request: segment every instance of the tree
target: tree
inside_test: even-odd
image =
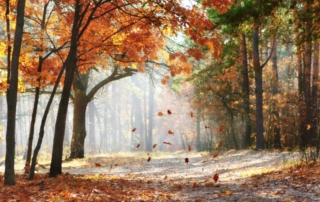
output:
[[[7,81],[9,85],[7,92],[7,103],[8,111],[7,120],[7,124],[6,145],[7,143],[5,166],[5,171],[4,178],[5,176],[4,184],[9,186],[11,185],[15,185],[15,171],[14,167],[15,149],[15,136],[16,106],[17,102],[18,80],[18,72],[19,66],[20,52],[22,41],[23,34],[24,20],[25,0],[18,0],[17,9],[16,26],[13,45],[12,60],[10,59],[11,55],[11,48],[9,44],[8,51],[8,61],[7,65],[8,71],[8,77]],[[6,3],[7,30],[8,43],[10,41],[10,25],[9,18],[9,0],[7,0]]]

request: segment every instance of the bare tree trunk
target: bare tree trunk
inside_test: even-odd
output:
[[[198,153],[200,151],[202,151],[201,140],[200,136],[201,132],[200,128],[201,118],[201,110],[199,107],[197,110],[197,118],[196,116],[197,120],[197,149]]]
[[[317,115],[318,107],[318,84],[319,64],[319,42],[315,42],[314,46],[313,59],[313,71],[312,76],[313,74],[312,85],[312,111],[311,109],[312,115],[312,125],[311,129],[312,131],[311,138],[312,146],[319,146],[315,143],[317,142],[318,130],[318,119]]]
[[[17,99],[18,81],[18,71],[21,47],[23,34],[24,20],[25,0],[18,0],[17,8],[16,27],[14,40],[13,44],[12,63],[8,63],[8,79],[7,81],[10,85],[7,91],[7,107],[8,111],[7,116],[6,147],[6,152],[4,180],[4,185],[8,186],[15,185],[15,169],[14,165],[15,149],[15,132],[16,110]],[[9,0],[6,0],[6,13],[9,14]],[[8,33],[10,29],[10,25],[7,20],[9,28]],[[8,57],[11,57],[8,51]],[[8,37],[10,39],[9,34]]]
[[[152,151],[153,139],[153,122],[154,104],[154,91],[152,81],[150,81],[149,84],[149,114],[148,121],[149,119],[148,130],[147,145],[146,147],[147,151]]]

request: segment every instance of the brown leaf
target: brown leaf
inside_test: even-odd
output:
[[[154,144],[153,147],[154,148],[158,145],[156,144]]]
[[[164,114],[162,112],[158,112],[158,116],[163,116]]]
[[[151,157],[148,157],[147,161],[148,163],[151,159]]]
[[[171,135],[175,134],[174,133],[173,131],[169,130],[168,129],[168,134]]]
[[[137,144],[136,148],[139,148],[140,146],[140,144]]]
[[[215,173],[214,177],[213,175],[213,179],[216,183],[218,181],[219,177],[218,173]]]
[[[95,163],[96,168],[97,167],[101,167],[101,164],[97,163]]]
[[[193,112],[191,110],[190,113],[191,118],[195,117],[194,116]]]
[[[185,158],[185,163],[189,164],[187,163],[189,163],[189,159],[187,158]]]
[[[190,152],[192,149],[190,145],[188,145],[188,151]]]
[[[173,145],[169,142],[164,142],[162,143],[169,145]]]
[[[206,125],[205,124],[205,129],[209,129],[210,127]]]
[[[168,109],[167,112],[169,115],[173,113]]]
[[[223,131],[224,127],[224,125],[220,125],[219,130],[221,133]]]
[[[167,180],[168,176],[167,178],[167,174],[164,178],[164,180]]]
[[[196,188],[197,187],[197,183],[195,182],[194,181],[192,188]]]
[[[118,166],[120,164],[114,164],[114,166]]]
[[[220,142],[218,146],[219,147],[223,146],[222,145],[222,142]]]
[[[132,132],[135,132],[136,130],[136,128],[134,128],[133,127]]]
[[[216,158],[218,155],[219,154],[215,154],[214,153],[213,158]]]

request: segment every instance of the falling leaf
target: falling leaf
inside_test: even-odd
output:
[[[173,113],[168,109],[167,112],[169,115]]]
[[[154,144],[153,147],[154,148],[158,145],[156,144]]]
[[[227,196],[231,196],[233,193],[231,190],[227,190],[225,193]]]
[[[197,187],[197,183],[195,182],[194,181],[192,188],[196,188]]]
[[[148,163],[151,159],[151,157],[148,157],[147,161]]]
[[[162,112],[158,112],[158,116],[163,116],[164,114]]]
[[[136,148],[139,148],[140,146],[140,144],[137,144]]]
[[[214,176],[213,175],[213,179],[216,183],[218,181],[219,177],[218,173],[216,172]]]
[[[97,163],[95,163],[96,168],[97,167],[101,167],[101,164]]]
[[[168,176],[167,178],[167,174],[164,178],[164,180],[167,180]]]
[[[310,130],[311,126],[312,125],[308,124],[306,129],[309,130]]]
[[[205,160],[203,161],[202,162],[202,163],[206,163],[208,161]]]
[[[190,113],[191,118],[195,117],[194,116],[193,112],[191,110]]]
[[[210,127],[206,125],[205,124],[205,129],[209,129]]]
[[[120,164],[114,164],[114,166],[118,166]]]
[[[223,131],[224,127],[224,125],[220,125],[219,130],[221,133]]]
[[[170,142],[162,142],[165,144],[172,145]]]
[[[136,128],[134,128],[133,127],[132,132],[135,132],[136,130]]]
[[[190,152],[192,149],[190,145],[188,145],[188,151]]]
[[[215,154],[214,153],[213,158],[216,158],[218,155],[219,154]]]
[[[220,142],[218,146],[219,147],[223,146],[222,145],[222,142]]]
[[[187,158],[185,158],[185,163],[189,164],[187,163],[189,163],[189,159]]]
[[[174,133],[173,131],[169,130],[168,129],[168,134],[171,135],[175,134]]]

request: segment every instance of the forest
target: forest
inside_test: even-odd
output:
[[[0,4],[0,199],[4,201],[250,201],[320,201],[319,171],[320,148],[319,77],[320,2],[315,0],[93,0],[4,0]]]

